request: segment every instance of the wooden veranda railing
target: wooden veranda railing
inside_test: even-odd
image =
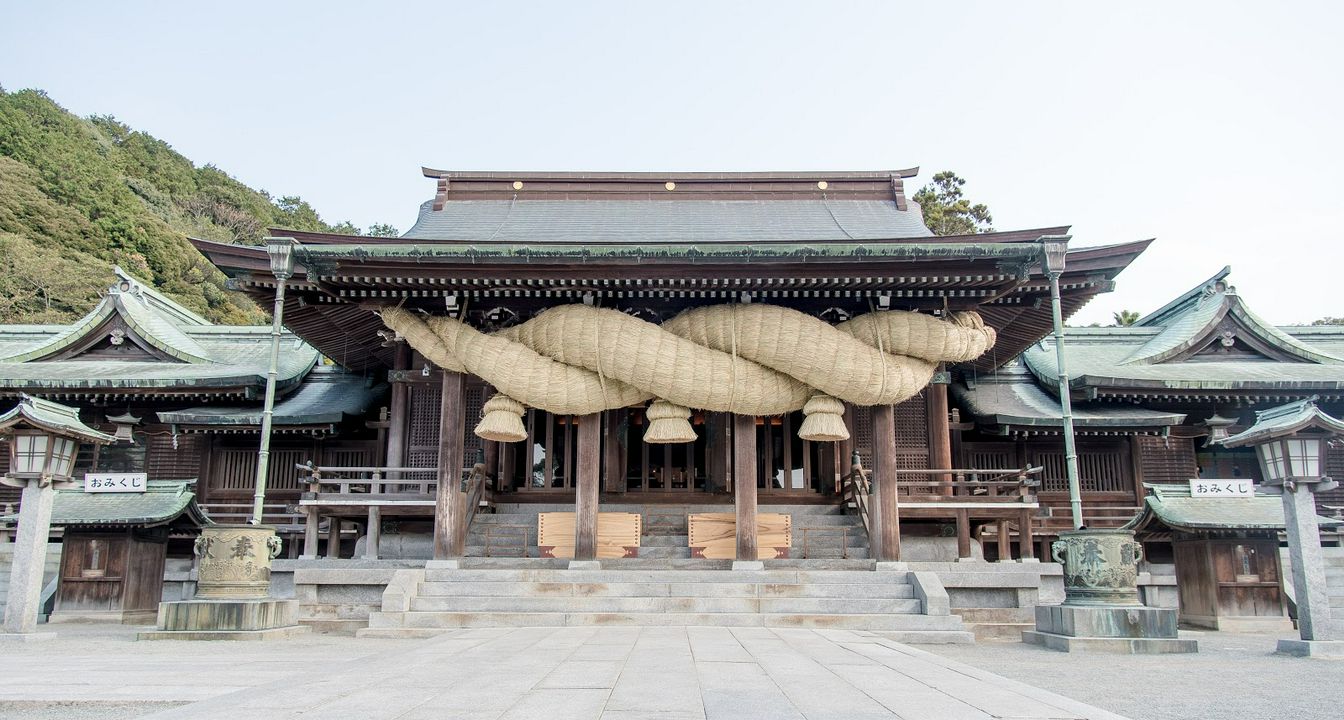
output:
[[[362,514],[365,524],[366,547],[363,558],[374,559],[378,558],[383,513],[433,515],[438,487],[438,470],[434,468],[320,466],[307,463],[295,466],[308,475],[300,480],[307,486],[297,506],[304,516],[304,557],[316,557],[321,517],[329,517],[329,532],[328,557],[338,557],[340,527],[344,519]],[[466,521],[460,530],[464,535],[485,495],[489,479],[480,464],[462,470],[461,482],[467,494]]]
[[[1032,557],[1033,516],[1039,507],[1036,491],[1040,484],[1037,478],[1044,468],[1031,466],[1018,469],[993,468],[905,469],[899,471],[895,484],[898,506],[902,515],[918,517],[954,519],[956,525],[959,557],[970,557],[971,522],[975,520],[996,520],[1003,527],[1015,520],[1021,537],[1020,550],[1022,557]],[[855,453],[850,473],[841,479],[846,505],[858,514],[871,543],[872,529],[870,516],[873,488],[872,472],[864,467]]]

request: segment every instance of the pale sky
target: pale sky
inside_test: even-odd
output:
[[[966,177],[968,197],[991,206],[997,230],[1072,223],[1076,247],[1157,238],[1156,244],[1073,321],[1109,323],[1114,310],[1150,311],[1229,264],[1232,281],[1260,315],[1279,325],[1344,314],[1335,284],[1344,250],[1344,136],[1341,132],[1344,3],[1271,3],[885,2],[610,2],[408,3],[298,2],[157,3],[123,1],[6,3],[0,7],[0,84],[8,90],[39,87],[76,114],[111,114],[166,141],[199,164],[214,163],[253,187],[305,197],[328,221],[389,222],[404,231],[434,187],[419,167],[472,170],[871,170],[922,167],[911,193],[941,169]]]

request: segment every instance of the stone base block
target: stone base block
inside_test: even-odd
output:
[[[602,569],[600,561],[596,560],[571,560],[567,566],[569,570],[600,570]]]
[[[1177,638],[1177,611],[1172,609],[1125,605],[1101,606],[1041,605],[1035,608],[1035,629],[1022,632],[1022,641],[1065,652],[1102,652],[1132,654],[1152,654],[1198,652],[1197,641]]]
[[[732,570],[757,571],[763,571],[765,568],[763,561],[757,560],[735,560],[732,564]]]
[[[875,563],[875,569],[878,571],[905,572],[910,571],[910,566],[908,562],[894,561],[879,561]]]
[[[1327,641],[1291,639],[1280,639],[1277,645],[1277,653],[1299,657],[1311,657],[1344,659],[1344,641],[1333,640]]]
[[[50,624],[72,623],[113,623],[133,625],[146,625],[156,622],[157,614],[152,610],[139,611],[111,612],[102,613],[92,612],[55,612],[47,619]]]
[[[1173,639],[1177,637],[1177,610],[1163,608],[1153,608],[1136,605],[1092,606],[1038,605],[1035,609],[1036,631],[1078,638]]]
[[[1039,645],[1049,649],[1066,652],[1084,652],[1126,654],[1152,654],[1189,653],[1198,651],[1197,641],[1172,638],[1122,638],[1076,637],[1032,630],[1022,631],[1022,641],[1031,644]]]
[[[462,562],[458,559],[450,559],[446,560],[427,560],[425,568],[431,570],[457,570],[462,568]]]
[[[300,635],[309,633],[311,629],[306,626],[288,626],[261,630],[229,631],[225,630],[207,631],[165,631],[159,630],[140,632],[137,636],[138,640],[266,640],[285,639]]]
[[[282,600],[268,598],[252,600],[199,600],[164,602],[160,604],[156,629],[160,631],[197,633],[204,632],[238,632],[263,631],[296,626],[298,602],[294,600]]]

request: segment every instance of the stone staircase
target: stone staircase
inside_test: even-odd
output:
[[[841,559],[858,560],[868,558],[867,537],[858,516],[845,514],[839,505],[810,505],[762,505],[761,512],[790,514],[793,542],[789,557],[795,559]],[[540,557],[536,542],[537,514],[543,512],[573,512],[573,505],[521,504],[498,503],[492,513],[481,512],[475,516],[468,536],[466,557]],[[600,509],[604,512],[628,512],[641,514],[642,532],[639,558],[651,560],[691,559],[687,531],[687,516],[692,513],[732,511],[732,505],[690,504],[635,504],[603,503]]]
[[[424,637],[460,627],[617,625],[638,626],[754,626],[857,629],[878,631],[905,642],[944,643],[974,641],[959,617],[950,613],[947,596],[935,574],[909,572],[900,564],[881,569],[868,556],[867,539],[859,519],[836,505],[763,505],[761,511],[790,514],[793,540],[789,558],[766,561],[764,570],[731,570],[732,561],[691,558],[686,517],[691,513],[731,511],[731,505],[603,503],[601,511],[640,513],[642,534],[638,558],[602,559],[600,569],[569,569],[569,559],[539,558],[536,535],[538,512],[572,512],[573,505],[503,504],[475,516],[468,535],[466,558],[445,563],[429,562],[425,569],[399,570],[383,594],[381,609],[371,614],[361,637]]]
[[[650,626],[757,626],[875,630],[905,642],[972,642],[960,618],[949,613],[945,594],[935,579],[902,570],[875,570],[869,561],[838,561],[846,564],[867,565],[869,569],[833,569],[837,561],[814,560],[771,561],[765,570],[729,570],[726,561],[671,559],[604,560],[600,570],[568,570],[564,560],[466,558],[454,568],[431,562],[426,570],[400,570],[385,592],[381,610],[370,615],[368,628],[358,632],[363,637],[422,637],[460,627],[619,625]]]

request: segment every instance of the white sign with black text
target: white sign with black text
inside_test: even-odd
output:
[[[147,484],[147,473],[142,473],[85,473],[84,491],[89,493],[134,492],[145,492]]]
[[[1252,480],[1248,479],[1190,479],[1190,493],[1192,497],[1234,497],[1247,498],[1254,497],[1254,485]]]

